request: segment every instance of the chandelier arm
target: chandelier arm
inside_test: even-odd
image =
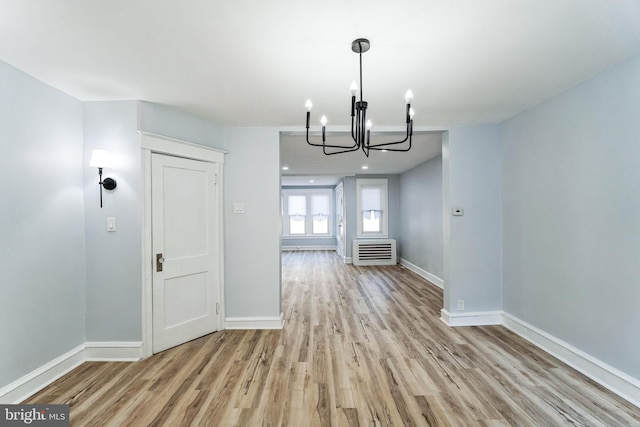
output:
[[[360,148],[361,144],[361,139],[360,135],[361,129],[361,111],[358,107],[355,120],[355,129],[352,121],[352,137],[354,141],[354,146],[358,148]]]
[[[362,145],[362,150],[366,157],[369,157],[369,151],[370,151],[369,147],[365,146],[365,144]]]
[[[340,149],[349,149],[349,151],[353,151],[359,149],[357,148],[360,148],[355,145],[349,146],[338,145],[326,144],[326,142],[320,143],[314,143],[309,140],[309,135],[307,130],[307,132],[306,141],[309,145],[319,147],[339,148]]]
[[[357,150],[358,148],[356,144],[349,146],[341,145],[337,145],[327,144],[325,140],[325,136],[323,132],[323,142],[321,143],[314,143],[309,140],[309,126],[308,126],[310,117],[310,113],[308,111],[307,113],[307,118],[306,137],[306,141],[309,145],[319,147],[325,147],[345,149],[355,149]],[[329,153],[332,154],[334,153]]]
[[[340,150],[332,152],[327,152],[326,148],[329,147],[333,147],[328,145],[324,146],[323,147],[323,153],[326,155],[340,154],[349,152],[356,151],[360,148],[358,147],[354,147],[347,149]],[[335,149],[335,146],[333,146],[334,147]]]
[[[361,120],[359,124],[360,133],[361,143],[364,147],[365,142],[366,132],[366,121],[367,123],[366,112],[367,112],[366,107],[364,107],[362,113]]]
[[[354,141],[356,144],[357,146],[357,142],[355,130],[356,129],[354,125],[355,125],[356,121],[355,115],[352,115],[351,132],[351,136]]]
[[[412,132],[413,122],[411,121],[407,128],[408,135],[404,140],[395,142],[381,144],[377,144],[369,147],[369,149],[382,151],[382,150],[398,152],[405,152],[410,151],[412,144]],[[400,144],[407,141],[409,142],[408,147],[404,148],[388,148],[389,144],[390,145]]]
[[[374,149],[378,149],[382,150],[383,148],[387,146],[396,145],[404,143],[409,140],[410,136],[408,134],[404,139],[399,141],[389,142],[374,144],[369,145],[369,148]]]

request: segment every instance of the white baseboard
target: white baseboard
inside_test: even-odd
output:
[[[225,329],[282,329],[284,326],[284,313],[281,313],[280,316],[270,317],[230,317],[225,319]]]
[[[116,361],[129,362],[141,360],[142,350],[142,342],[87,342],[85,345],[85,361]]]
[[[343,257],[343,260],[344,264],[352,264],[353,262],[352,257]]]
[[[308,251],[317,251],[324,250],[335,251],[336,249],[335,245],[331,246],[331,245],[322,246],[314,245],[295,245],[293,246],[281,246],[282,251],[293,251],[297,250]]]
[[[441,278],[427,271],[404,259],[400,257],[400,264],[418,275],[422,277],[431,283],[442,289],[444,288],[444,280]]]
[[[636,406],[640,407],[640,380],[634,378],[555,337],[507,313],[503,313],[503,323],[505,327],[565,363]]]
[[[453,327],[464,326],[502,325],[503,321],[502,311],[471,312],[455,313],[451,313],[444,309],[441,309],[441,320],[446,324]]]
[[[142,343],[138,342],[87,342],[54,359],[20,378],[7,386],[0,388],[0,404],[18,404],[47,386],[56,380],[87,361],[136,361],[140,359]]]
[[[56,358],[0,389],[0,404],[16,404],[21,402],[80,365],[85,361],[84,354],[84,345],[81,345]]]
[[[441,309],[441,320],[449,326],[469,326],[492,325],[502,325],[513,332],[565,363],[636,406],[640,407],[640,380],[633,377],[580,350],[561,340],[507,313],[501,311],[466,313],[449,313],[446,309]]]

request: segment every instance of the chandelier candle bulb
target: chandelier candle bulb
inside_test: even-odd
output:
[[[406,91],[405,98],[407,104],[410,104],[413,99],[413,94],[411,90],[410,89]]]

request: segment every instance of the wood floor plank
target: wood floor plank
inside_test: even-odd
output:
[[[450,328],[439,320],[443,291],[401,266],[358,267],[343,264],[333,251],[292,251],[283,253],[283,308],[285,323],[284,330],[230,330],[211,334],[136,363],[85,363],[28,399],[26,403],[69,403],[72,426],[250,426],[429,426],[433,427],[576,426],[640,426],[640,410],[501,326]]]

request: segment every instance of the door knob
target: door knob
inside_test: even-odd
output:
[[[158,253],[160,254],[156,254],[156,271],[158,272],[162,272],[163,270],[163,264],[165,260],[162,253]]]

